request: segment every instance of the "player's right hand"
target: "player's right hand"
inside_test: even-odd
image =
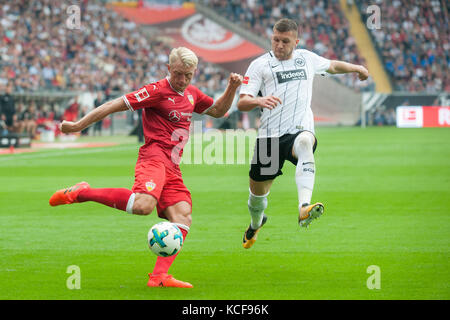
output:
[[[64,133],[69,133],[76,132],[78,131],[76,127],[75,122],[63,120],[61,124],[60,125],[60,131]]]
[[[369,78],[369,74],[368,70],[365,67],[361,65],[360,68],[360,70],[358,72],[358,76],[361,81],[367,80],[368,76]]]
[[[270,110],[274,108],[279,104],[283,104],[282,103],[281,99],[275,96],[271,95],[269,96],[267,96],[258,98],[258,105],[263,108],[266,108]]]

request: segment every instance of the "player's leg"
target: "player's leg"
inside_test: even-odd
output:
[[[155,206],[163,188],[165,180],[165,171],[164,164],[157,162],[137,162],[136,167],[135,183],[132,190],[124,188],[91,188],[87,182],[81,182],[71,187],[59,190],[53,194],[49,201],[50,205],[53,206],[91,201],[103,204],[127,212],[131,214],[146,215],[150,214]]]
[[[189,231],[192,221],[191,215],[192,213],[192,203],[191,194],[183,182],[181,173],[178,167],[166,167],[166,182],[158,202],[157,207],[158,216],[168,220],[178,226],[183,236],[183,244]],[[168,274],[169,269],[178,255],[178,254],[167,257],[157,257],[153,272],[149,274],[149,280],[147,285],[151,287],[158,286],[171,287],[192,288],[192,284],[177,280]]]
[[[135,182],[132,189],[133,192],[128,203],[126,211],[129,213],[140,215],[147,215],[151,213],[157,205],[166,181],[166,168],[163,162],[157,161],[138,161],[135,170]]]
[[[169,269],[180,252],[170,257],[162,257],[158,256],[152,273],[149,274],[149,280],[147,285],[151,287],[169,287],[192,288],[192,284],[175,279],[173,276],[168,274]],[[183,244],[190,229],[190,227],[192,220],[191,216],[192,210],[191,204],[186,201],[181,201],[168,207],[161,212],[159,216],[163,216],[173,223],[177,225],[181,231],[183,236]]]
[[[191,215],[192,211],[191,206],[187,201],[182,201],[166,208],[160,215],[164,215],[168,220],[178,226],[183,235],[183,244],[189,231],[191,224],[192,220]],[[170,267],[178,254],[167,257],[158,257],[152,274],[155,275],[160,274],[164,274],[168,273]]]
[[[138,215],[149,215],[154,209],[157,204],[157,200],[154,195],[143,193],[135,193],[134,199],[132,198],[131,197],[127,207],[127,212],[130,213]]]
[[[257,238],[257,235],[262,226],[266,223],[268,217],[264,214],[264,210],[267,208],[268,202],[267,197],[270,191],[270,188],[273,182],[273,179],[264,181],[256,181],[250,178],[249,189],[248,208],[251,218],[251,222],[249,226],[245,232],[243,238],[243,247],[248,250],[255,242]]]
[[[313,220],[319,217],[323,212],[324,208],[321,203],[310,204],[314,187],[315,177],[315,170],[314,147],[316,143],[316,138],[310,131],[303,131],[295,138],[292,150],[292,154],[297,160],[295,179],[297,186],[299,206],[299,224],[304,227],[307,227],[311,222]]]
[[[278,138],[261,138],[256,141],[254,153],[249,173],[249,187],[248,208],[251,218],[251,222],[244,234],[243,239],[243,247],[248,250],[257,239],[257,235],[260,229],[267,221],[267,217],[264,212],[268,205],[268,195],[273,181],[277,176],[282,174],[281,170],[284,160],[280,155],[280,146]]]
[[[91,188],[87,182],[81,182],[73,186],[59,190],[53,194],[49,201],[51,206],[56,206],[64,204],[80,203],[90,201],[96,202],[117,209],[131,213],[142,215],[150,214],[156,204],[156,199],[150,195],[135,193],[128,189],[124,188]]]
[[[261,226],[265,209],[267,208],[268,204],[267,196],[269,195],[271,186],[274,180],[273,179],[264,181],[256,181],[249,177],[249,191],[248,206],[249,212],[251,216],[251,226],[253,229],[257,229]]]

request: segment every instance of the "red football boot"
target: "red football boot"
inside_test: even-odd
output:
[[[193,285],[189,283],[177,280],[178,279],[173,278],[173,276],[168,274],[161,274],[153,275],[149,272],[149,282],[148,280],[147,286],[152,287],[168,287],[189,288],[193,288]]]
[[[80,182],[73,186],[63,189],[56,191],[51,197],[48,203],[52,206],[56,206],[66,204],[70,204],[78,202],[77,199],[78,195],[81,191],[85,189],[90,188],[90,185],[86,182]]]

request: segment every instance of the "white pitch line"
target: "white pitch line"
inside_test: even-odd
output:
[[[111,147],[86,148],[72,149],[66,149],[63,151],[46,153],[46,152],[37,154],[33,153],[22,153],[10,155],[6,155],[0,156],[0,162],[25,160],[34,159],[54,157],[70,155],[89,154],[102,152],[111,150],[118,151],[125,150],[134,149],[138,150],[140,146],[132,145],[131,146]]]

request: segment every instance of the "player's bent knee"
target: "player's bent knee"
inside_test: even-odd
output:
[[[314,137],[311,134],[307,133],[302,133],[297,137],[299,145],[302,147],[307,148],[312,150],[313,145],[314,141]]]
[[[294,143],[294,148],[295,154],[298,157],[299,154],[307,152],[313,152],[314,141],[315,139],[313,135],[311,133],[307,132],[303,132],[297,136]]]
[[[134,214],[143,215],[148,215],[153,211],[156,204],[156,200],[152,197],[147,195],[142,195],[144,196],[137,196],[133,206],[133,212]]]
[[[140,204],[141,203],[137,203],[133,208],[133,212],[134,214],[143,215],[149,215],[153,210],[154,208],[155,207],[144,203]]]

